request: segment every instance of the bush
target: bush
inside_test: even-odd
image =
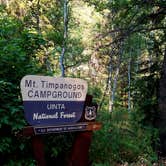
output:
[[[104,162],[106,166],[108,163],[113,166],[117,163],[136,163],[144,161],[145,164],[149,165],[153,163],[157,158],[156,154],[153,148],[152,143],[153,143],[157,141],[157,130],[153,128],[144,126],[143,128],[138,122],[133,117],[137,116],[137,112],[135,111],[129,112],[123,109],[119,110],[116,110],[110,114],[106,112],[100,112],[99,122],[100,120],[103,124],[103,125],[102,129],[94,133],[94,136],[91,149],[91,158],[93,161],[95,166]]]
[[[33,156],[30,143],[29,138],[25,139],[21,139],[16,137],[15,132],[20,129],[27,125],[24,116],[21,98],[20,91],[20,81],[23,76],[27,74],[33,74],[38,72],[39,68],[33,57],[33,53],[40,48],[41,42],[41,38],[36,34],[32,34],[28,29],[27,31],[22,22],[15,18],[8,16],[0,17],[0,79],[1,77],[0,84],[0,97],[1,101],[0,114],[1,118],[0,119],[0,130],[1,134],[0,143],[0,165],[3,165],[5,162],[7,166],[18,165],[30,165],[33,163],[32,154]],[[28,40],[25,40],[25,36],[28,36]]]

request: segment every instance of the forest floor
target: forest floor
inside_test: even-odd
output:
[[[128,164],[127,162],[123,164],[118,164],[115,166],[150,166],[148,165],[147,164],[143,162],[142,163],[138,163]],[[160,158],[157,163],[155,163],[151,166],[166,166],[166,158]]]
[[[166,158],[161,158],[158,162],[158,163],[153,166],[166,166]]]

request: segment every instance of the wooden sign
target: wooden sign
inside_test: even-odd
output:
[[[84,80],[76,78],[68,78],[56,77],[42,76],[28,75],[23,77],[21,81],[21,90],[23,101],[24,108],[25,112],[25,117],[29,124],[33,126],[43,126],[65,124],[69,124],[78,122],[81,118],[84,106],[84,102],[86,97],[87,91],[87,84]]]

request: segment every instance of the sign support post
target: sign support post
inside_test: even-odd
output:
[[[42,139],[41,136],[35,136],[37,135],[33,136],[32,137],[32,144],[34,156],[38,166],[46,166],[46,163],[44,149],[44,144]]]
[[[89,149],[91,144],[92,138],[92,132],[93,134],[92,130],[90,131],[78,132],[75,138],[73,145],[71,154],[68,166],[88,166],[90,161],[89,160]],[[92,103],[92,97],[91,95],[87,95],[86,98],[85,103],[85,107],[88,106],[90,106]],[[88,121],[83,117],[82,117],[82,121]],[[85,116],[85,111],[84,113]],[[85,110],[85,108],[83,109]]]

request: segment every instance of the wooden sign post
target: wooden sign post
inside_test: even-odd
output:
[[[75,138],[75,140],[73,144],[71,155],[69,161],[68,166],[89,166],[89,149],[91,144],[92,138],[92,132],[96,127],[96,129],[100,129],[101,125],[100,123],[98,124],[94,122],[94,124],[94,125],[89,131],[79,132],[77,134]],[[87,95],[85,103],[84,113],[83,114],[81,121],[90,121],[88,120],[94,121],[96,117],[97,111],[96,113],[97,108],[94,106],[90,106],[92,105],[92,96]],[[95,107],[95,110],[91,110],[87,108],[93,108]],[[89,122],[89,123],[93,123],[93,122]],[[90,112],[91,111],[93,112]]]
[[[21,89],[23,100],[25,115],[26,119],[30,125],[22,129],[22,130],[19,134],[26,136],[31,136],[35,159],[36,159],[38,166],[46,166],[45,156],[44,151],[44,144],[42,140],[41,135],[46,134],[56,133],[73,132],[77,132],[73,145],[69,161],[68,162],[68,166],[88,166],[89,159],[88,158],[88,153],[92,138],[92,131],[101,129],[101,123],[95,122],[96,115],[97,109],[97,105],[92,103],[92,96],[87,96],[87,85],[86,81],[80,79],[68,78],[60,78],[44,76],[39,76],[29,75],[24,77],[21,81]]]

